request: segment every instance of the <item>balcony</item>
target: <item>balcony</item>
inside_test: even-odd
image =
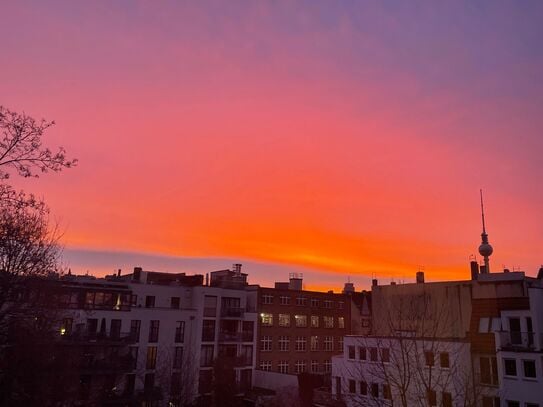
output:
[[[543,350],[543,335],[532,332],[503,331],[497,332],[498,338],[498,348],[502,350],[521,351],[534,351]]]
[[[238,307],[224,307],[222,308],[221,309],[221,318],[243,318],[245,310],[244,308]]]
[[[74,332],[72,333],[68,333],[61,335],[61,341],[68,343],[95,344],[115,345],[115,344],[119,345],[132,344],[137,342],[136,336],[131,332],[122,333],[116,332],[112,333],[92,332]]]
[[[242,338],[242,334],[239,332],[220,332],[219,335],[219,341],[224,342],[240,342]]]

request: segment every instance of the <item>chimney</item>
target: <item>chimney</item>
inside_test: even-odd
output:
[[[142,280],[141,279],[141,275],[142,271],[143,271],[141,267],[134,267],[133,280],[138,281]]]
[[[372,279],[372,287],[375,286],[379,285],[378,284],[378,280],[376,279]]]
[[[206,273],[205,278],[205,286],[209,286],[209,273]]]
[[[421,284],[425,282],[424,276],[424,272],[420,271],[419,270],[416,274],[416,283]]]
[[[120,277],[121,275],[121,269],[118,269],[118,273],[117,276]]]
[[[233,271],[237,274],[241,274],[241,270],[242,264],[238,263],[234,264],[233,265]]]
[[[543,280],[543,265],[542,265],[539,270],[538,273],[537,278],[541,280]]]
[[[477,280],[478,278],[479,270],[479,266],[477,262],[478,261],[473,260],[471,261],[470,261],[471,279],[472,280]]]
[[[303,276],[301,273],[290,273],[289,278],[289,290],[302,290],[302,286]]]

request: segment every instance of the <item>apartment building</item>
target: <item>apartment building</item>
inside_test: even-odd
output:
[[[331,356],[342,352],[344,335],[351,333],[352,315],[352,297],[357,295],[353,292],[341,293],[308,291],[302,289],[302,275],[291,274],[289,282],[276,283],[274,288],[260,287],[258,291],[258,301],[259,323],[256,368],[262,371],[293,375],[305,372],[326,375],[331,374]]]
[[[360,399],[369,405],[397,404],[407,397],[410,405],[448,406],[471,405],[490,407],[542,406],[539,382],[543,380],[540,335],[542,323],[540,314],[543,271],[537,279],[526,277],[523,272],[509,272],[491,273],[481,272],[477,262],[471,262],[472,280],[425,283],[423,274],[417,273],[417,283],[380,286],[375,281],[372,290],[372,330],[370,335],[346,337],[343,355],[333,357],[333,394],[348,405],[360,405]]]
[[[123,275],[119,273],[103,278],[68,275],[58,278],[54,283],[62,294],[62,319],[59,329],[59,344],[77,359],[75,399],[87,406],[114,405],[174,406],[198,399],[205,404],[212,391],[214,364],[218,359],[223,366],[231,366],[234,372],[234,391],[240,394],[251,388],[256,355],[257,301],[257,287],[247,285],[247,274],[241,273],[241,265],[234,265],[234,269],[211,272],[204,283],[204,276],[153,272],[136,267],[133,273]]]

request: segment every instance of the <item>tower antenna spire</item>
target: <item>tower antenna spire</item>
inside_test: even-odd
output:
[[[486,228],[485,221],[484,212],[483,193],[481,188],[480,190],[480,198],[481,208],[482,224],[483,230],[481,235],[482,241],[479,247],[479,251],[480,255],[484,257],[484,269],[481,270],[481,273],[485,273],[485,274],[490,272],[489,263],[489,257],[493,252],[493,247],[489,244],[488,240],[488,236],[486,232]]]

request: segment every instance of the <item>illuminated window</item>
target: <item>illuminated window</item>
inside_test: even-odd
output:
[[[344,317],[338,317],[338,328],[342,329],[346,327],[345,326]]]
[[[260,313],[261,321],[262,326],[273,326],[273,314],[269,313]]]
[[[289,327],[290,325],[290,314],[279,314],[279,326],[285,327]]]
[[[332,351],[333,349],[333,337],[331,336],[325,336],[324,339],[324,350],[327,351]]]
[[[156,367],[157,347],[155,346],[151,346],[147,348],[147,350],[146,369],[153,369]]]
[[[311,351],[318,351],[318,336],[311,336],[310,340],[311,342]]]
[[[319,316],[313,315],[311,317],[311,327],[316,328],[320,327],[319,326]]]
[[[295,322],[297,327],[307,327],[307,316],[305,315],[295,315]]]

